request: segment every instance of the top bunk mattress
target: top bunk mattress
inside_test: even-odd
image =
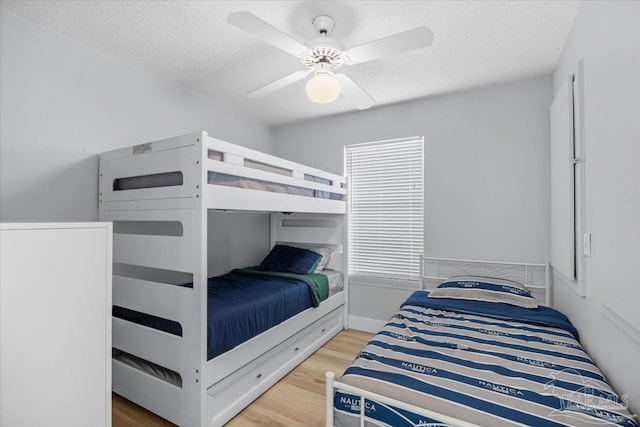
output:
[[[263,191],[318,198],[336,200],[344,200],[343,195],[326,191],[312,189],[249,178],[208,171],[208,182],[209,184]],[[329,184],[329,181],[317,177],[309,178],[305,177],[304,180]]]
[[[306,188],[299,186],[289,185],[250,178],[208,171],[208,183],[210,184],[264,191],[319,198],[337,200],[344,200],[344,196],[340,194],[327,191],[317,190]],[[266,164],[245,158],[243,162],[244,167],[268,172],[285,176],[291,176],[292,171],[284,168]],[[331,180],[313,175],[304,173],[304,180],[331,186],[332,184]],[[214,150],[208,150],[208,159],[224,162],[224,154]]]

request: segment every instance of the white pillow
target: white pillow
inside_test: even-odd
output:
[[[327,265],[330,261],[332,252],[331,248],[327,247],[309,247],[308,249],[313,251],[321,255],[322,257],[317,267],[316,268],[315,273],[319,273],[326,268]]]
[[[287,243],[287,245],[291,246],[305,249],[310,250],[317,253],[322,257],[315,270],[314,273],[319,273],[326,268],[331,258],[332,250],[330,247],[308,244],[303,244]]]

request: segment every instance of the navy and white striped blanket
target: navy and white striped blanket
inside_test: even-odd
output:
[[[620,397],[611,389],[600,371],[578,342],[577,332],[565,316],[550,308],[526,309],[499,303],[427,298],[428,291],[416,291],[403,305],[399,311],[366,346],[339,381],[478,425],[588,426],[608,424],[639,426],[627,410],[626,396]],[[435,420],[372,401],[365,401],[366,424],[380,426],[423,426],[442,425]],[[360,397],[337,391],[334,400],[336,426],[359,426]]]

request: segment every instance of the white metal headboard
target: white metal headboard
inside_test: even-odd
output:
[[[512,280],[522,284],[532,291],[533,295],[547,306],[551,306],[551,283],[552,279],[550,263],[523,263],[490,261],[427,257],[422,256],[421,261],[421,274],[423,288],[435,288],[440,282],[454,276],[467,275],[485,276]]]

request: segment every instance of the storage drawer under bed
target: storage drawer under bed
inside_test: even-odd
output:
[[[220,425],[237,412],[236,406],[244,407],[277,381],[343,328],[343,305],[336,309],[273,348],[208,389],[208,406],[210,417],[213,421],[212,425]]]

